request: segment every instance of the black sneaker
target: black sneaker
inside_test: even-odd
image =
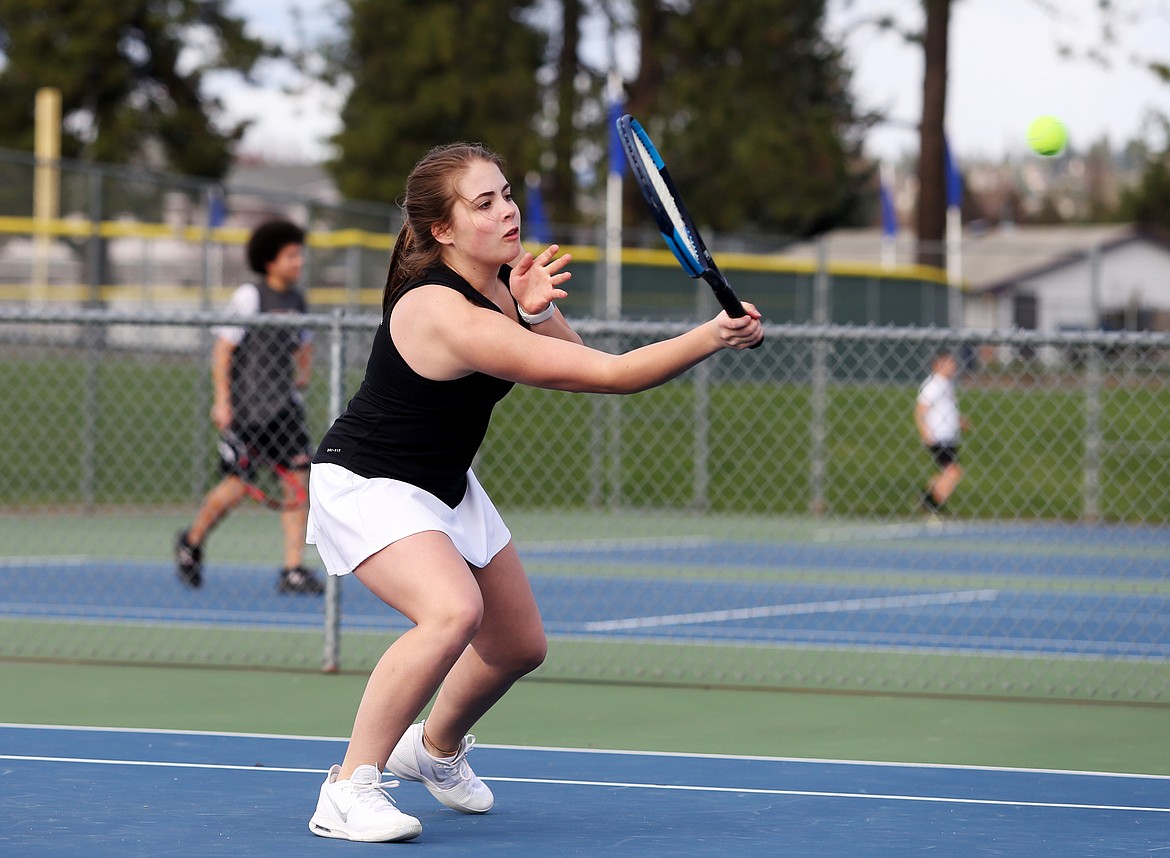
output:
[[[202,584],[202,547],[190,544],[187,537],[188,533],[184,530],[177,535],[175,546],[176,568],[177,575],[181,582],[188,587],[194,589],[200,588]]]
[[[277,592],[283,594],[298,594],[319,595],[324,592],[324,586],[312,571],[302,566],[287,568],[281,571],[277,586]]]

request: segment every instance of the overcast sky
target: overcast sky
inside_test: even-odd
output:
[[[1031,118],[1041,114],[1055,114],[1068,124],[1072,145],[1084,148],[1106,135],[1116,145],[1151,132],[1147,117],[1152,110],[1170,117],[1170,85],[1133,66],[1133,56],[1158,57],[1170,64],[1170,0],[1120,0],[1122,8],[1143,11],[1141,23],[1121,27],[1121,44],[1111,52],[1111,68],[1060,58],[1056,45],[1067,43],[1082,51],[1098,42],[1096,0],[960,0],[952,9],[947,132],[957,157],[997,157],[1025,152],[1025,129]],[[879,108],[903,122],[917,122],[921,110],[922,53],[886,33],[848,26],[869,13],[895,8],[911,23],[921,5],[915,0],[830,0],[830,32],[845,33],[849,61],[854,70],[853,92],[862,108]],[[225,81],[216,83],[232,118],[253,118],[257,122],[244,141],[244,151],[281,160],[317,160],[328,152],[323,140],[337,130],[342,95],[315,86],[288,96],[279,87],[297,82],[269,71],[266,88],[258,90]],[[333,28],[335,0],[231,0],[232,10],[248,19],[256,35],[286,40],[296,33],[292,9],[301,9],[304,31],[316,34]],[[874,130],[866,141],[868,153],[889,158],[915,149],[914,133],[904,129],[887,128]],[[1154,146],[1165,143],[1160,136],[1153,136]]]

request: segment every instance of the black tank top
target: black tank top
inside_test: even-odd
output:
[[[376,333],[361,387],[318,446],[314,463],[335,463],[365,478],[386,477],[406,482],[426,490],[454,509],[462,500],[467,486],[466,474],[485,435],[494,405],[508,393],[514,383],[476,372],[448,382],[425,379],[410,368],[400,354],[388,330],[391,305]],[[456,290],[477,306],[503,312],[454,271],[441,265],[407,284],[398,297],[421,285],[439,284]],[[510,272],[506,265],[500,272],[505,283]]]
[[[295,409],[295,355],[302,342],[302,332],[287,328],[256,326],[246,329],[246,334],[232,354],[230,378],[231,396],[235,422],[242,426],[265,426],[283,413]],[[249,285],[257,292],[257,313],[305,313],[306,305],[303,295],[293,287],[279,292],[262,281]]]

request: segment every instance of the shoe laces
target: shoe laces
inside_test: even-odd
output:
[[[387,804],[396,807],[396,803],[387,790],[400,786],[400,780],[381,780],[368,783],[350,781],[353,792],[355,804],[360,804],[374,811],[384,811]]]

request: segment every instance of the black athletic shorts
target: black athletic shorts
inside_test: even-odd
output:
[[[959,447],[952,445],[937,444],[929,446],[929,451],[935,464],[941,469],[958,462],[958,458]]]
[[[312,456],[309,437],[303,413],[300,409],[291,409],[281,413],[266,425],[232,425],[230,433],[224,433],[218,445],[220,473],[224,475],[235,474],[246,474],[259,463],[306,469]],[[299,457],[303,460],[300,465],[294,463]]]

